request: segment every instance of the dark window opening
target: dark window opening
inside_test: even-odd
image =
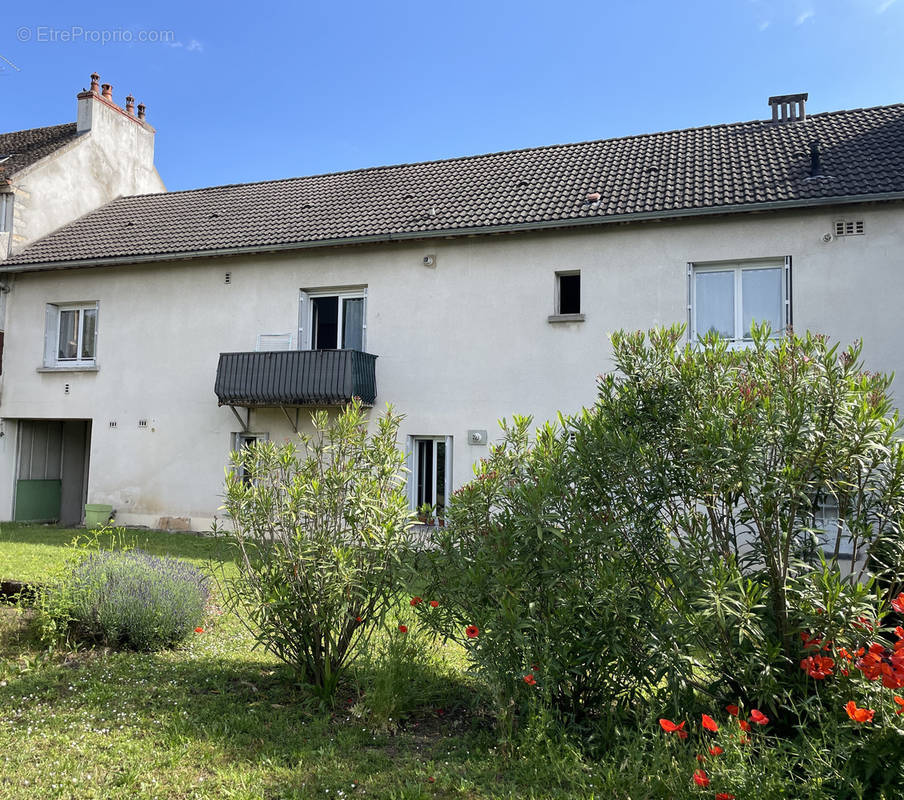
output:
[[[338,339],[338,296],[320,297],[312,299],[313,315],[313,349],[319,350],[332,349],[337,349]]]
[[[580,295],[580,274],[561,274],[559,277],[559,314],[577,314],[581,313]]]
[[[418,446],[417,505],[419,507],[425,504],[434,505],[434,492],[433,469],[434,461],[433,454],[434,442],[430,440],[419,440]]]

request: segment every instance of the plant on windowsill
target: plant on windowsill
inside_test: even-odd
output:
[[[430,525],[434,525],[434,506],[426,502],[418,506],[417,513],[420,524]]]

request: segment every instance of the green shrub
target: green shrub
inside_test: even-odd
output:
[[[822,336],[788,334],[775,341],[767,328],[754,328],[749,348],[734,350],[714,335],[693,346],[680,346],[681,328],[612,336],[617,372],[601,379],[597,405],[572,420],[575,490],[587,516],[613,519],[622,541],[632,550],[636,577],[656,587],[660,600],[670,608],[671,632],[681,644],[683,659],[673,662],[672,684],[777,710],[806,688],[799,669],[801,630],[844,639],[843,626],[860,615],[875,620],[882,609],[877,586],[868,582],[868,567],[887,588],[901,578],[904,506],[904,448],[889,392],[890,377],[864,371],[858,345],[841,352]],[[825,562],[815,541],[814,511],[825,497],[834,501],[842,524],[833,533]],[[848,576],[839,557],[842,530],[851,539],[856,571]]]
[[[333,698],[342,669],[395,603],[409,546],[411,521],[404,481],[404,457],[396,445],[400,418],[389,409],[377,419],[374,435],[368,435],[366,418],[359,401],[350,404],[331,423],[325,411],[312,414],[315,432],[301,437],[301,451],[293,444],[260,443],[232,456],[234,469],[227,477],[225,506],[234,528],[227,534],[239,553],[239,577],[225,581],[230,601],[246,610],[249,628],[261,646],[295,668],[300,678],[325,699]]]
[[[65,630],[71,640],[101,643],[111,647],[151,651],[174,645],[189,635],[203,620],[208,593],[207,579],[191,565],[177,559],[153,556],[139,550],[90,552],[70,563],[66,569],[45,591],[38,606],[47,618],[43,627],[53,635]]]
[[[460,642],[495,695],[504,725],[512,723],[514,709],[549,705],[562,719],[613,718],[619,712],[625,713],[660,680],[671,648],[656,635],[663,628],[654,588],[634,579],[631,568],[624,558],[626,550],[606,518],[586,515],[571,488],[574,482],[569,432],[550,424],[539,429],[531,443],[529,418],[516,417],[511,427],[504,427],[504,441],[490,450],[489,457],[475,467],[476,479],[454,493],[446,526],[433,531],[434,547],[425,554],[425,596],[440,601],[435,608],[428,603],[418,604],[421,620],[443,636]]]

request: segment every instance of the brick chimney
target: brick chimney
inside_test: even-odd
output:
[[[100,84],[100,76],[96,73],[91,73],[90,89],[84,90],[78,94],[77,133],[84,133],[91,130],[97,130],[98,124],[113,124],[117,116],[127,119],[153,134],[154,130],[146,121],[143,104],[139,104],[137,118],[135,114],[135,99],[131,94],[126,97],[126,109],[121,108],[113,99],[113,86],[108,83]]]
[[[805,102],[808,100],[808,93],[793,94],[769,97],[768,102],[772,110],[772,123],[781,123],[806,120]]]

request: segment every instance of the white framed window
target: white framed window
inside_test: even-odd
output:
[[[366,310],[367,292],[366,287],[349,287],[338,289],[300,290],[298,343],[300,349],[322,350],[343,349],[364,351],[366,346]]]
[[[98,304],[94,302],[86,303],[47,304],[45,311],[45,335],[44,366],[50,368],[67,368],[94,367],[96,363]]]
[[[409,484],[410,507],[416,511],[425,505],[432,506],[432,516],[439,521],[445,520],[448,499],[451,495],[452,479],[452,436],[408,436],[408,445],[410,465]]]
[[[853,542],[844,520],[839,521],[839,509],[837,501],[833,496],[822,497],[813,509],[813,528],[816,533],[817,539],[826,556],[832,556],[835,551],[836,543],[840,529],[841,537],[838,552],[839,560],[851,560],[853,553]]]
[[[13,211],[15,196],[13,192],[4,192],[0,194],[0,232],[7,232],[12,231],[13,225]]]
[[[269,440],[269,433],[263,432],[236,432],[232,434],[232,450],[238,452],[245,450],[257,443],[264,442]],[[248,485],[251,483],[251,478],[247,471],[240,465],[237,470],[237,476],[243,484]]]
[[[792,323],[791,310],[791,258],[780,259],[732,263],[704,264],[688,264],[688,321],[691,341],[696,341],[712,331],[731,342],[742,343],[749,340],[752,323],[769,323],[775,336],[779,336]]]

